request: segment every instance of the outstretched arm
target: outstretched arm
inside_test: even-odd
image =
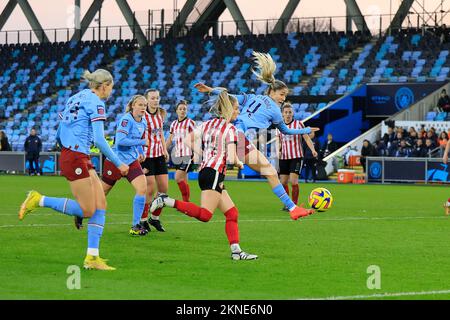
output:
[[[194,86],[199,92],[211,94],[215,95],[219,95],[221,91],[220,89],[215,89],[208,86],[202,83],[198,83],[194,85]],[[238,104],[241,105],[245,102],[246,96],[247,95],[232,95],[238,100]]]
[[[314,127],[307,127],[300,129],[292,129],[288,128],[286,124],[283,122],[279,122],[281,123],[276,124],[277,128],[284,134],[291,135],[299,135],[308,134],[312,132],[318,131],[321,129]]]

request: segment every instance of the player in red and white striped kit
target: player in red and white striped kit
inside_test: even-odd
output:
[[[298,182],[300,173],[303,163],[303,158],[302,137],[312,152],[313,156],[317,158],[317,153],[311,140],[308,134],[300,135],[285,135],[277,130],[280,146],[280,152],[279,169],[280,181],[289,196],[289,188],[288,184],[290,180],[292,188],[292,200],[297,206],[299,194],[299,189]],[[282,108],[283,119],[288,128],[293,129],[300,129],[305,127],[300,120],[295,120],[292,115],[294,115],[292,105],[287,101]],[[286,210],[288,209],[284,208],[282,209]]]
[[[175,180],[178,185],[182,195],[183,201],[189,201],[190,195],[190,190],[188,182],[188,172],[192,171],[193,165],[193,157],[192,150],[184,143],[184,139],[195,129],[195,122],[187,117],[188,105],[185,100],[181,100],[176,107],[176,112],[178,116],[178,119],[173,121],[170,126],[170,134],[167,140],[167,146],[170,147],[173,141],[175,144],[171,156],[172,161],[176,167]]]
[[[147,187],[146,204],[141,219],[141,224],[146,230],[150,231],[150,224],[162,233],[166,230],[161,226],[160,218],[161,210],[154,211],[148,220],[148,210],[155,191],[162,193],[167,193],[168,189],[168,175],[167,162],[169,158],[165,142],[163,130],[163,123],[167,112],[159,106],[160,96],[159,91],[155,89],[150,89],[145,92],[145,96],[148,102],[147,110],[145,117],[147,124],[147,137],[150,143],[148,148],[145,150],[146,158],[142,163],[142,167],[147,179]]]
[[[232,163],[240,168],[244,167],[237,157],[237,135],[236,128],[229,122],[235,120],[240,112],[236,98],[229,96],[224,89],[212,102],[217,117],[206,122],[189,134],[186,143],[198,154],[202,154],[202,161],[199,174],[199,185],[201,189],[201,206],[188,202],[176,200],[162,194],[152,202],[151,211],[167,206],[175,208],[179,211],[202,222],[208,222],[212,217],[214,211],[217,207],[223,212],[226,218],[225,230],[231,249],[231,259],[236,260],[255,260],[258,256],[242,251],[239,244],[238,211],[228,193],[224,188],[224,180],[226,172],[227,163]]]

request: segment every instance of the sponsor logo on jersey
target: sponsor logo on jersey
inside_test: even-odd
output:
[[[126,127],[128,125],[128,121],[129,120],[126,119],[122,120],[121,125],[122,127]]]
[[[104,115],[105,113],[104,107],[100,105],[97,106],[97,111],[99,115]]]

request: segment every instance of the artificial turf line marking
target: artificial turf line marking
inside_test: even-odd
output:
[[[324,221],[344,221],[385,220],[406,220],[429,219],[449,219],[445,216],[431,216],[429,217],[354,217],[334,218],[330,218],[316,219],[312,218],[300,219],[300,222],[311,221],[315,221],[319,222]],[[73,226],[73,224],[28,224],[24,225],[20,224],[14,225],[0,225],[0,228],[23,227],[42,227],[65,226]],[[238,222],[294,222],[295,221],[285,218],[287,219],[259,219],[255,220],[253,219],[249,220],[241,219]],[[190,221],[164,221],[165,223],[174,224],[199,223],[195,219]],[[107,225],[124,225],[129,224],[129,222],[111,222]],[[207,223],[224,223],[226,220],[212,220]]]
[[[388,293],[365,295],[343,296],[334,296],[322,298],[299,298],[296,300],[348,300],[357,299],[378,298],[393,297],[410,296],[431,295],[450,294],[450,290],[440,290],[436,291],[432,291],[410,292]]]

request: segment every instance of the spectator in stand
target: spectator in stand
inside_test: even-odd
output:
[[[331,133],[327,135],[327,141],[321,150],[322,159],[323,158],[324,158],[338,149],[338,147],[337,143],[333,141],[333,137]]]
[[[399,146],[395,154],[395,157],[410,157],[412,152],[411,148],[408,145],[407,147],[406,141],[405,139],[401,139],[400,142]]]
[[[388,148],[388,152],[389,156],[394,157],[395,157],[398,149],[400,145],[400,141],[404,139],[403,136],[402,132],[398,131],[396,134],[395,138],[389,146]]]
[[[310,173],[312,174],[313,182],[315,182],[317,178],[317,168],[316,168],[318,160],[313,154],[310,148],[307,146],[305,141],[303,139],[303,150],[305,150],[304,157],[305,179],[305,183],[307,182],[309,177]],[[318,140],[315,136],[315,132],[311,132],[309,135],[314,146],[315,151],[316,150],[320,150],[320,144]]]
[[[434,147],[437,147],[438,145],[437,137],[433,129],[434,128],[432,128],[428,130],[426,135],[426,139],[430,139],[431,140]]]
[[[424,146],[423,141],[422,139],[417,139],[411,155],[413,157],[418,157],[422,158],[423,157],[427,157],[427,152]]]
[[[11,147],[9,143],[8,138],[5,132],[4,131],[0,131],[0,151],[11,151]]]
[[[409,136],[408,135],[408,134],[406,130],[402,127],[398,127],[397,129],[397,133],[401,133],[403,137]]]
[[[418,135],[418,137],[422,139],[426,139],[427,132],[426,131],[424,125],[422,125],[420,131]]]
[[[447,132],[443,131],[440,135],[438,139],[438,145],[443,149],[445,149],[447,143],[449,138],[448,139],[448,135]]]
[[[396,135],[393,128],[392,127],[388,127],[387,131],[388,132],[383,135],[384,146],[389,147],[393,140],[395,139]]]
[[[426,139],[425,142],[425,151],[426,157],[430,157],[431,155],[431,153],[436,147],[431,139]]]
[[[416,142],[418,138],[418,134],[416,130],[412,127],[411,127],[409,131],[409,136],[405,139],[408,146],[412,148],[416,145]]]
[[[446,89],[442,89],[438,102],[437,106],[440,112],[449,112],[450,110],[450,98],[446,92]]]
[[[378,141],[376,145],[376,152],[378,156],[386,157],[389,156],[387,145],[385,143],[383,139],[382,139]]]
[[[367,157],[376,156],[377,154],[377,152],[374,146],[368,140],[364,140],[363,143],[362,149],[361,150],[361,154],[360,161],[363,168],[363,171],[366,172],[366,159]]]
[[[31,129],[30,136],[27,137],[24,144],[24,149],[26,153],[26,158],[29,164],[29,175],[33,175],[35,174],[40,175],[39,160],[39,155],[42,149],[42,144],[41,140],[37,135],[35,129]]]

